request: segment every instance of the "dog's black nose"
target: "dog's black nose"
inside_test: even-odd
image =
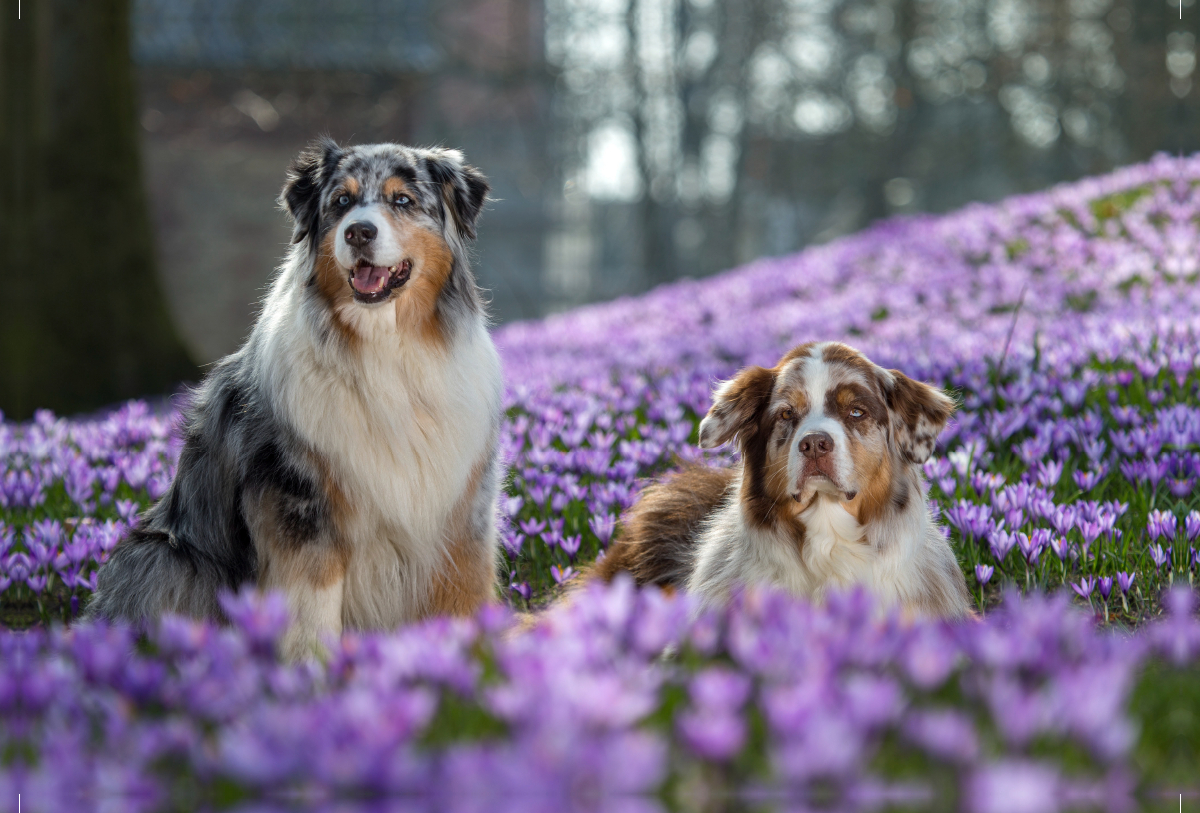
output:
[[[803,437],[800,442],[800,452],[809,458],[815,459],[826,455],[833,451],[834,445],[833,439],[828,433],[822,432],[813,432]]]
[[[366,221],[358,221],[351,224],[346,228],[345,237],[347,243],[357,248],[363,248],[376,237],[378,229],[371,223]]]

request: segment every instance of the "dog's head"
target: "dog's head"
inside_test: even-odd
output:
[[[391,143],[342,148],[329,139],[316,142],[298,155],[289,168],[287,182],[278,200],[294,221],[293,243],[309,240],[314,258],[314,281],[333,305],[373,306],[411,294],[437,297],[458,261],[463,239],[475,237],[475,225],[489,189],[481,172],[464,163],[462,153],[448,149],[419,149]]]
[[[749,367],[717,389],[712,407],[700,425],[700,445],[708,449],[736,439],[744,457],[744,487],[763,521],[781,506],[806,506],[821,495],[844,502],[860,520],[877,512],[893,495],[893,482],[902,466],[917,467],[931,456],[938,436],[953,411],[954,402],[940,390],[874,364],[856,350],[839,343],[811,343],[793,349],[772,369]]]

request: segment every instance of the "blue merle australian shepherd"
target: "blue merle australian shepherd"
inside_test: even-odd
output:
[[[489,185],[458,151],[383,144],[343,148],[326,139],[311,146],[294,160],[279,201],[295,222],[293,244],[244,347],[215,365],[196,392],[184,418],[185,443],[174,482],[103,566],[89,612],[92,617],[140,621],[168,613],[221,619],[217,592],[249,582],[285,593],[293,621],[281,645],[285,658],[301,659],[319,647],[320,636],[348,629],[386,628],[433,614],[469,614],[494,596],[496,564],[495,504],[499,482],[497,439],[501,409],[501,368],[466,252]]]

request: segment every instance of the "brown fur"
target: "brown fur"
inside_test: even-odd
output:
[[[748,367],[719,389],[708,416],[716,419],[700,442],[709,447],[736,440],[743,456],[740,468],[716,469],[692,465],[648,487],[624,516],[621,535],[602,561],[586,575],[610,581],[621,571],[628,571],[639,585],[679,588],[687,582],[704,521],[727,499],[739,469],[742,475],[740,499],[746,521],[781,530],[798,549],[805,545],[807,532],[799,516],[809,507],[794,500],[786,469],[790,434],[780,434],[780,422],[798,423],[809,407],[801,390],[789,391],[783,374],[788,365],[811,352],[812,343],[790,350],[774,368]],[[878,368],[857,351],[837,344],[824,348],[823,362],[849,366],[861,375],[865,383],[850,381],[829,389],[824,406],[827,414],[841,416],[861,491],[841,505],[863,526],[882,520],[892,512],[905,512],[922,490],[909,450],[903,444],[904,433],[936,435],[953,409],[953,402],[938,390],[893,371],[894,381],[889,383]],[[912,608],[935,618],[953,616],[964,603],[965,581],[956,566],[953,573],[930,573],[919,580],[926,592],[912,602]],[[864,411],[860,418],[849,415],[852,407]],[[930,559],[925,569],[944,566]]]
[[[265,589],[277,588],[288,589],[300,584],[319,588],[326,587],[340,580],[344,576],[351,552],[345,541],[337,537],[298,543],[288,536],[277,532],[284,524],[281,520],[277,495],[269,491],[259,495],[256,500],[248,501],[245,512],[255,544],[261,548],[258,558],[260,563],[259,585]]]
[[[637,502],[623,517],[621,535],[590,574],[609,582],[619,571],[629,571],[639,585],[652,584],[664,587],[682,584],[690,570],[694,540],[701,522],[727,495],[735,473],[730,469],[719,469],[698,465],[689,466],[646,488]]]
[[[939,432],[954,411],[954,402],[939,390],[927,384],[913,380],[896,370],[890,370],[895,377],[895,385],[887,393],[888,405],[898,418],[896,441],[905,455],[912,458],[914,446],[931,448],[936,439],[935,427]],[[934,428],[921,430],[922,423]]]
[[[415,201],[416,197],[408,186],[404,179],[397,176],[392,176],[385,181],[382,189],[384,198],[390,201],[401,195],[406,195]]]
[[[445,330],[438,313],[437,302],[453,268],[454,258],[452,252],[440,235],[414,225],[404,219],[402,215],[396,213],[392,217],[405,245],[411,246],[410,252],[413,265],[413,275],[407,283],[404,296],[398,297],[395,304],[397,323],[416,325],[423,339],[438,347],[444,347],[446,339]]]
[[[851,452],[857,471],[873,472],[868,477],[868,486],[857,494],[853,500],[841,504],[853,515],[859,523],[864,525],[882,516],[885,510],[892,506],[891,499],[893,488],[893,474],[894,466],[891,450],[886,450],[881,460],[875,461],[869,458],[864,447],[860,445],[854,445]]]
[[[491,459],[483,459],[478,462],[473,470],[468,486],[453,510],[448,526],[451,538],[447,544],[447,563],[434,577],[429,596],[429,613],[433,615],[472,615],[480,606],[496,599],[495,581],[497,566],[479,540],[481,531],[476,525],[474,514],[475,502]]]
[[[334,246],[338,235],[332,230],[320,244],[320,252],[315,265],[314,282],[328,305],[332,323],[340,338],[348,349],[357,350],[361,344],[361,338],[355,330],[342,319],[339,306],[351,300],[352,294],[347,273],[339,267],[334,255]]]

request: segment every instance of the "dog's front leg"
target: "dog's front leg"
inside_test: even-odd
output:
[[[309,523],[295,522],[296,500],[265,493],[246,500],[246,515],[258,558],[259,567],[258,586],[263,592],[277,590],[285,594],[292,620],[280,644],[280,656],[287,661],[295,662],[327,654],[321,639],[327,636],[338,636],[342,631],[343,594],[348,560],[348,547],[339,543],[331,526],[321,521],[319,508],[308,514]]]
[[[327,654],[323,638],[340,635],[342,628],[342,609],[345,574],[345,565],[331,559],[332,549],[320,552],[312,551],[284,553],[282,557],[276,557],[264,570],[262,584],[263,590],[280,590],[285,594],[291,618],[290,624],[280,644],[280,655],[287,662],[297,662],[313,657],[324,658]]]

